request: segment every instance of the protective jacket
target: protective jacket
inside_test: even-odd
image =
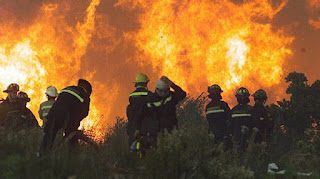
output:
[[[230,108],[226,102],[217,99],[213,99],[206,107],[206,116],[208,123],[208,132],[211,133],[211,132],[215,135],[216,139],[223,139],[223,137],[227,135],[227,129],[228,119],[230,111]]]
[[[164,98],[160,97],[156,92],[148,96],[146,104],[144,107],[142,114],[143,117],[138,117],[136,124],[138,129],[142,135],[147,135],[147,134],[151,135],[156,136],[158,132],[163,132],[166,128],[169,132],[176,127],[178,123],[176,115],[176,106],[179,101],[183,100],[186,96],[186,92],[184,91],[178,86],[174,84],[170,84],[174,91],[170,91],[168,96]]]
[[[45,135],[43,139],[41,147],[40,152],[44,152],[52,147],[57,131],[63,128],[66,137],[72,133],[77,131],[78,127],[80,126],[80,122],[88,115],[90,102],[90,97],[86,92],[84,88],[77,86],[70,86],[61,90],[56,102],[52,106],[47,117],[48,121],[44,129]],[[70,140],[71,144],[76,143],[78,139],[74,137]]]
[[[264,105],[256,103],[253,107],[251,112],[253,120],[253,127],[255,127],[259,130],[258,131],[256,134],[255,142],[258,143],[260,143],[264,141],[267,142],[270,140],[270,137],[273,130],[274,124],[274,122],[270,114],[267,110]]]
[[[49,112],[53,105],[55,101],[55,99],[51,99],[49,100],[44,102],[40,104],[40,107],[38,112],[39,114],[40,119],[44,120],[43,121],[43,126],[44,128],[47,121],[47,117]]]
[[[139,116],[138,112],[140,107],[146,104],[146,100],[148,95],[152,94],[153,93],[146,88],[143,87],[139,88],[139,87],[129,95],[129,104],[127,107],[126,111],[128,120],[127,133],[129,137],[129,146],[134,140],[134,133],[136,129],[136,120],[137,116]]]
[[[238,104],[231,110],[230,115],[230,126],[229,130],[233,137],[234,142],[239,145],[240,143],[244,147],[246,147],[247,141],[250,137],[252,126],[252,118],[251,114],[252,106],[245,104]]]
[[[35,117],[31,111],[27,107],[23,106],[24,107],[17,108],[14,110],[9,111],[6,115],[4,125],[6,129],[11,129],[16,131],[24,129],[39,127],[38,123]]]
[[[3,101],[0,105],[0,126],[1,126],[5,123],[5,119],[8,112],[16,110],[18,107],[19,106],[17,102],[10,102],[9,99],[7,99]]]

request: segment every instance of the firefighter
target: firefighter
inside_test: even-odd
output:
[[[230,119],[230,132],[232,136],[233,140],[233,143],[236,150],[236,152],[240,152],[240,153],[244,152],[248,145],[248,141],[250,137],[252,126],[252,118],[251,114],[252,106],[248,105],[250,101],[249,96],[250,98],[250,94],[247,88],[241,87],[236,92],[236,96],[238,104],[233,108],[232,109],[230,113],[231,114]]]
[[[27,93],[20,91],[17,96],[15,108],[7,113],[5,119],[5,125],[6,129],[11,129],[17,131],[23,129],[34,128],[38,128],[39,126],[37,120],[33,114],[27,106],[26,106],[29,101],[30,103],[30,99],[27,94]]]
[[[134,83],[136,90],[129,94],[129,104],[126,109],[127,115],[128,120],[127,133],[129,137],[129,147],[134,142],[135,138],[134,139],[134,134],[136,129],[135,124],[135,119],[137,116],[137,111],[139,107],[139,105],[143,105],[145,102],[146,97],[151,94],[152,94],[152,92],[148,90],[147,85],[150,80],[149,79],[146,74],[140,73],[136,76]]]
[[[43,121],[42,128],[45,128],[46,124],[48,120],[47,117],[52,106],[55,101],[56,103],[56,99],[58,96],[58,92],[57,88],[53,86],[49,86],[45,94],[46,94],[48,100],[40,104],[39,112],[39,116],[42,121]]]
[[[152,147],[156,146],[156,141],[158,133],[167,130],[168,132],[172,131],[176,126],[177,128],[178,123],[176,115],[176,106],[179,101],[183,100],[186,96],[186,92],[184,91],[165,76],[162,76],[157,82],[155,92],[147,97],[147,102],[143,113],[142,113],[144,117],[138,117],[136,122],[137,128],[136,133],[135,131],[135,136],[141,136],[142,140],[141,141],[142,145],[146,148]],[[175,91],[171,91],[170,89],[171,88]]]
[[[8,112],[15,109],[17,104],[17,93],[19,90],[19,85],[15,83],[13,83],[9,85],[6,90],[2,91],[8,94],[6,99],[1,101],[3,102],[0,105],[0,126],[4,121],[4,119],[7,113]]]
[[[68,141],[72,148],[78,143],[78,138],[76,134],[79,132],[78,129],[80,122],[89,114],[90,96],[92,91],[92,87],[90,83],[83,79],[79,79],[77,86],[70,86],[65,88],[61,90],[56,101],[51,108],[47,117],[48,121],[44,129],[45,135],[44,135],[40,149],[40,154],[41,156],[52,149],[53,144],[58,130],[63,129],[64,136]]]
[[[267,99],[267,95],[265,91],[263,89],[259,89],[252,95],[254,98],[255,103],[253,107],[251,112],[253,120],[253,127],[255,127],[259,130],[256,134],[255,143],[259,143],[264,142],[268,143],[270,139],[271,134],[273,130],[274,124],[274,122],[270,114],[267,110],[265,106],[265,103]]]
[[[38,112],[39,114],[40,119],[44,121],[43,122],[42,128],[45,128],[45,126],[47,122],[47,116],[58,95],[58,93],[57,89],[53,86],[49,86],[47,89],[45,94],[46,94],[48,100],[40,104],[40,107]]]
[[[230,109],[227,103],[221,100],[222,98],[221,93],[223,92],[220,87],[219,85],[215,84],[209,87],[208,86],[208,91],[209,95],[208,96],[211,100],[209,104],[206,107],[206,116],[208,124],[208,131],[209,133],[213,133],[215,137],[215,143],[220,144],[223,140],[226,135],[227,137],[227,122]]]

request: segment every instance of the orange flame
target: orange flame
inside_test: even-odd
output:
[[[228,0],[218,1],[207,1],[185,0],[181,1],[173,0],[141,1],[120,1],[116,6],[129,7],[139,7],[143,9],[143,13],[140,17],[141,29],[137,32],[129,33],[125,34],[127,38],[135,41],[137,46],[142,53],[137,59],[145,64],[151,64],[155,72],[167,75],[175,82],[191,93],[198,94],[205,90],[206,87],[214,83],[219,84],[230,97],[237,86],[244,85],[250,89],[268,88],[273,86],[279,84],[283,74],[282,67],[285,59],[292,53],[289,47],[294,38],[286,35],[284,30],[273,30],[270,22],[279,11],[286,5],[287,1],[282,1],[275,9],[268,0],[260,0],[246,1],[242,4],[235,4]]]
[[[46,100],[44,94],[47,86],[53,85],[60,89],[70,85],[75,85],[76,81],[82,77],[91,80],[95,72],[84,73],[80,70],[83,64],[81,59],[84,55],[93,33],[95,29],[95,11],[101,0],[92,0],[86,11],[83,22],[78,22],[75,28],[67,24],[64,16],[61,12],[67,13],[70,9],[67,3],[56,4],[52,3],[44,4],[41,8],[41,14],[36,18],[36,22],[26,28],[17,29],[13,26],[13,22],[7,23],[4,29],[11,29],[7,31],[0,31],[4,34],[0,39],[0,63],[1,61],[0,70],[1,76],[0,89],[5,89],[9,84],[14,82],[20,85],[22,91],[26,91],[32,100],[29,105],[36,116],[40,103]],[[98,90],[103,90],[100,84],[94,80],[93,85],[97,85],[99,89],[95,88],[93,92],[91,109],[88,117],[80,126],[86,130],[93,129],[97,130],[96,138],[101,138],[104,134],[103,129],[96,129],[96,125],[101,118],[101,111],[104,106],[97,100]],[[113,92],[115,97],[103,98],[106,102],[111,102],[118,94]],[[104,114],[108,115],[110,111],[104,109]],[[3,98],[6,97],[1,94]]]

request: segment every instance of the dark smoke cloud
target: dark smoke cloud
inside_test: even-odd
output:
[[[0,14],[1,12],[0,24],[10,22],[14,22],[14,26],[18,28],[20,28],[33,22],[33,21],[37,15],[38,11],[38,10],[42,5],[43,4],[43,0],[8,0],[0,0]]]
[[[320,31],[313,28],[308,22],[310,15],[309,10],[307,6],[307,1],[294,0],[290,0],[287,5],[283,9],[276,17],[273,22],[275,28],[284,28],[289,29],[290,33],[291,33],[295,36],[295,40],[292,45],[293,52],[293,56],[288,60],[284,68],[285,72],[285,75],[292,71],[297,71],[305,73],[308,78],[310,82],[312,82],[317,79],[319,79],[320,71]]]

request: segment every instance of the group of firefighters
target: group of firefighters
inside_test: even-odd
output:
[[[226,150],[232,146],[236,152],[243,153],[250,143],[268,143],[274,126],[274,122],[266,108],[265,103],[267,99],[267,95],[265,91],[261,89],[257,90],[253,95],[255,103],[253,107],[249,105],[250,99],[250,94],[247,88],[242,87],[237,90],[235,95],[238,103],[235,107],[231,109],[226,102],[222,101],[221,93],[223,92],[219,85],[215,84],[208,88],[208,96],[211,100],[207,105],[205,111],[208,124],[208,133],[215,135],[215,143],[219,144],[223,143]],[[129,136],[129,141],[131,149],[135,149],[138,140],[138,147],[143,149],[143,152],[149,148],[155,147],[157,142],[157,135],[165,130],[169,132],[175,128],[178,128],[178,123],[176,115],[176,105],[186,97],[186,92],[166,77],[164,76],[157,80],[154,94],[148,90],[147,86],[149,79],[145,74],[139,73],[135,79],[135,84],[136,90],[129,95],[129,104],[127,107],[128,127],[127,132]],[[170,90],[172,87],[173,91]]]
[[[71,146],[77,145],[79,138],[83,139],[90,144],[94,143],[89,138],[84,136],[82,132],[78,130],[80,123],[89,113],[90,97],[92,91],[92,87],[90,83],[83,79],[79,79],[77,86],[69,86],[63,89],[58,93],[56,88],[52,86],[48,87],[46,93],[48,100],[44,102],[40,105],[39,114],[40,117],[43,121],[44,136],[40,148],[40,157],[51,151],[58,131],[62,129],[64,134],[65,139],[69,142]],[[19,90],[19,85],[14,83],[9,85],[7,89],[3,92],[8,93],[7,97],[0,105],[0,127],[17,131],[21,129],[32,128],[39,128],[38,122],[33,114],[25,105],[31,100],[26,93]]]
[[[173,129],[178,128],[178,122],[176,114],[176,105],[186,97],[186,92],[184,91],[167,77],[163,75],[156,83],[155,92],[149,91],[147,87],[149,79],[145,74],[141,73],[136,76],[134,83],[136,90],[129,95],[129,104],[126,111],[128,119],[127,133],[129,137],[129,143],[131,148],[139,147],[143,153],[148,149],[156,147],[158,134],[166,131],[170,133]],[[216,144],[231,142],[235,146],[239,152],[244,151],[248,145],[248,141],[253,138],[253,142],[257,143],[268,142],[273,129],[274,123],[264,105],[267,99],[266,91],[262,90],[257,90],[253,95],[255,103],[253,107],[248,104],[250,95],[248,90],[242,87],[237,90],[236,95],[238,103],[233,109],[230,109],[227,103],[223,101],[221,96],[222,90],[217,84],[208,87],[208,97],[212,100],[206,107],[206,116],[208,123],[208,132],[214,134]],[[59,130],[63,129],[64,136],[71,146],[76,146],[79,138],[87,139],[78,129],[82,120],[89,115],[90,97],[92,91],[92,87],[90,83],[83,79],[79,79],[77,86],[69,86],[63,89],[58,93],[57,89],[52,86],[48,87],[46,93],[48,100],[42,103],[39,110],[39,115],[43,122],[44,136],[40,148],[40,157],[52,150],[54,141]],[[8,93],[7,97],[0,105],[0,128],[3,128],[15,130],[27,128],[39,127],[36,118],[26,106],[30,99],[25,92],[20,91],[18,84],[13,83],[3,92]]]

